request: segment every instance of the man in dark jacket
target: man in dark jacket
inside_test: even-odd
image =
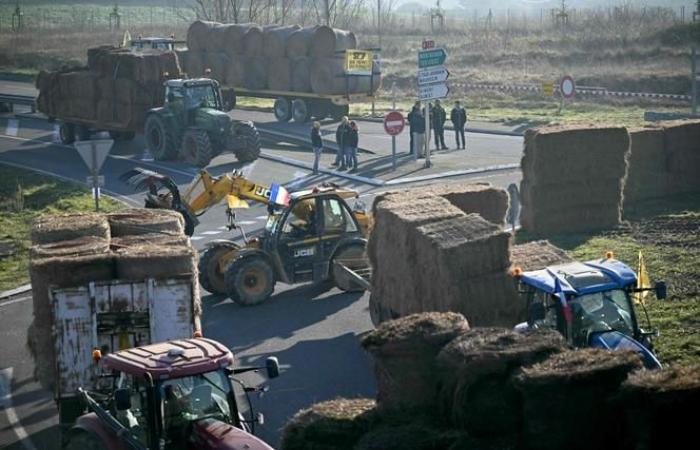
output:
[[[413,126],[414,121],[412,119],[416,112],[420,110],[421,105],[420,101],[416,101],[411,111],[408,115],[407,118],[409,124],[410,146],[409,153],[413,152],[414,147],[413,142],[414,124]]]
[[[351,120],[350,125],[350,130],[347,137],[348,139],[348,144],[346,156],[346,164],[350,172],[356,172],[358,164],[357,156],[359,141],[359,130],[356,122]]]
[[[460,135],[461,137],[461,148],[465,149],[466,144],[465,137],[465,132],[464,130],[467,118],[467,114],[465,109],[461,106],[460,101],[456,101],[454,107],[451,112],[451,120],[453,124],[455,130],[455,134],[457,146],[458,150],[460,147]]]
[[[434,132],[435,136],[435,142],[436,150],[441,148],[444,150],[449,148],[445,145],[444,138],[444,124],[446,120],[446,113],[444,109],[441,105],[439,100],[435,100],[435,104],[431,110],[431,120],[432,128]]]
[[[346,170],[346,156],[348,148],[348,136],[350,129],[349,120],[347,116],[344,116],[341,121],[336,131],[336,141],[338,148],[335,161],[331,166],[336,166],[340,165],[339,170]]]
[[[322,138],[320,132],[320,124],[318,121],[314,121],[311,130],[311,144],[314,154],[313,173],[318,175],[318,167],[320,158],[323,148]]]
[[[425,124],[425,120],[423,112],[420,108],[415,107],[409,122],[411,133],[412,148],[411,151],[418,157],[424,157],[425,153],[424,152]]]

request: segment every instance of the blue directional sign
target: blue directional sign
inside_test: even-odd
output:
[[[442,48],[434,48],[436,49],[423,50],[418,52],[418,68],[425,68],[443,65],[448,57],[447,52]]]

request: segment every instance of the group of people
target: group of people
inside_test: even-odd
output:
[[[421,102],[417,100],[408,116],[410,134],[410,151],[421,157],[425,157],[425,108],[421,107]],[[447,115],[439,100],[436,100],[434,105],[429,103],[430,119],[431,127],[433,131],[436,150],[442,149],[445,150],[449,148],[445,145],[444,131],[445,123],[447,119]],[[450,120],[453,124],[457,149],[466,149],[465,131],[465,127],[467,119],[467,113],[460,101],[455,101],[454,107],[450,114]]]
[[[355,121],[351,121],[344,115],[336,131],[336,138],[337,148],[335,160],[331,165],[339,170],[347,170],[354,173],[358,167],[358,161],[359,129]],[[425,108],[421,107],[421,102],[417,100],[408,116],[410,135],[410,152],[414,153],[419,157],[425,157]],[[447,115],[439,100],[435,100],[435,105],[429,104],[431,127],[434,133],[435,145],[436,150],[449,148],[445,145],[444,130]],[[466,149],[465,128],[468,114],[459,101],[455,101],[454,106],[450,114],[450,120],[454,127],[457,149]],[[313,173],[318,175],[319,162],[323,147],[323,142],[320,129],[320,122],[314,121],[311,130],[311,144],[314,154]]]

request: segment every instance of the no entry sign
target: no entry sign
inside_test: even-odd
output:
[[[568,75],[562,77],[560,83],[560,91],[562,95],[566,98],[570,98],[574,96],[575,92],[575,83],[572,77]]]
[[[387,114],[384,119],[384,128],[387,134],[393,136],[399,135],[403,131],[405,124],[405,120],[403,116],[400,112],[396,111],[392,111]]]

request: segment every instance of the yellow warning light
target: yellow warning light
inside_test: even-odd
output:
[[[102,353],[101,353],[100,349],[96,348],[92,350],[92,358],[94,362],[98,362],[102,357]]]
[[[523,270],[518,266],[517,266],[511,269],[511,275],[515,277],[521,277],[523,274]]]
[[[206,68],[205,70],[205,74],[207,75],[211,74],[212,71],[211,68]]]
[[[199,338],[203,337],[201,330],[195,330],[193,334],[193,338]]]
[[[613,259],[614,257],[614,253],[611,251],[606,251],[605,254],[605,259]]]

